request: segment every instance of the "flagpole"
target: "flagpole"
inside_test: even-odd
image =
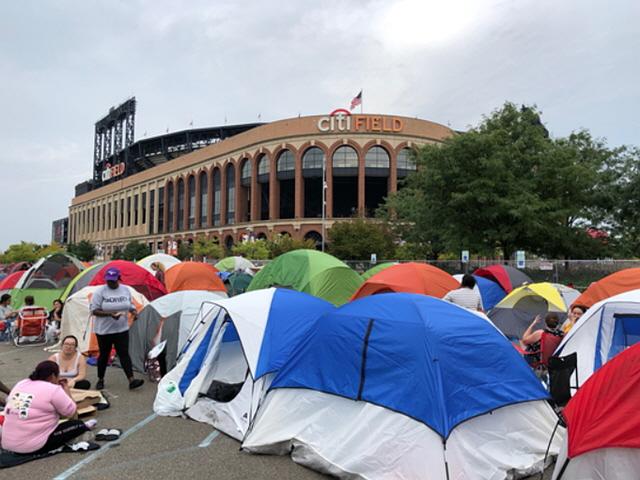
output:
[[[322,210],[321,233],[321,251],[324,252],[325,250],[325,229],[326,207],[326,160],[323,154],[322,167]]]
[[[361,87],[361,99],[360,104],[361,110],[361,114],[363,114],[363,90]]]

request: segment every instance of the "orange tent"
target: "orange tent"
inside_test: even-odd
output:
[[[416,263],[404,263],[391,266],[375,274],[363,283],[353,296],[352,300],[380,293],[395,292],[403,292],[423,294],[441,298],[450,291],[460,287],[459,282],[446,272],[432,265]]]
[[[572,305],[580,305],[588,308],[599,301],[630,290],[640,289],[640,268],[628,268],[617,272],[607,276],[598,281],[594,282],[574,301]]]
[[[178,291],[191,290],[222,291],[226,293],[226,289],[222,281],[217,274],[218,270],[211,265],[199,262],[183,262],[173,266],[165,272],[165,281],[166,287],[169,293]]]

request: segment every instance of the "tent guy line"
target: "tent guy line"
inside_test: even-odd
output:
[[[54,478],[54,480],[65,480],[78,471],[104,454],[109,451],[110,448],[102,448],[94,453],[88,456]],[[118,445],[129,436],[145,426],[157,417],[155,413],[150,415],[136,424],[131,428],[122,434],[118,443],[110,444],[109,447],[113,447]]]

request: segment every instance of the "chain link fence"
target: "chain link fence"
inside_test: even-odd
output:
[[[605,259],[603,260],[527,260],[522,271],[526,274],[535,282],[549,282],[569,285],[581,291],[588,287],[591,283],[620,270],[631,268],[640,268],[640,260],[621,260]],[[473,272],[478,268],[496,264],[505,264],[513,267],[517,266],[515,261],[506,261],[487,259],[482,261],[472,260],[468,263],[463,263],[457,260],[445,261],[415,261],[419,263],[428,263],[444,270],[451,274]],[[361,273],[374,266],[369,260],[361,261],[344,261],[353,269]],[[377,264],[389,261],[398,261],[396,260],[379,260]]]

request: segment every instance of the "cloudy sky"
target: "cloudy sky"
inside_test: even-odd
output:
[[[363,88],[364,112],[418,116],[463,130],[506,101],[539,105],[547,128],[557,137],[583,127],[614,145],[640,143],[640,34],[640,3],[633,0],[447,0],[379,0],[177,1],[153,0],[73,1],[33,0],[0,4],[0,163],[1,249],[21,240],[49,243],[52,220],[65,216],[76,184],[91,177],[94,123],[113,106],[133,95],[137,97],[136,138],[184,129],[193,121],[195,127],[249,122],[324,113],[346,105]]]

